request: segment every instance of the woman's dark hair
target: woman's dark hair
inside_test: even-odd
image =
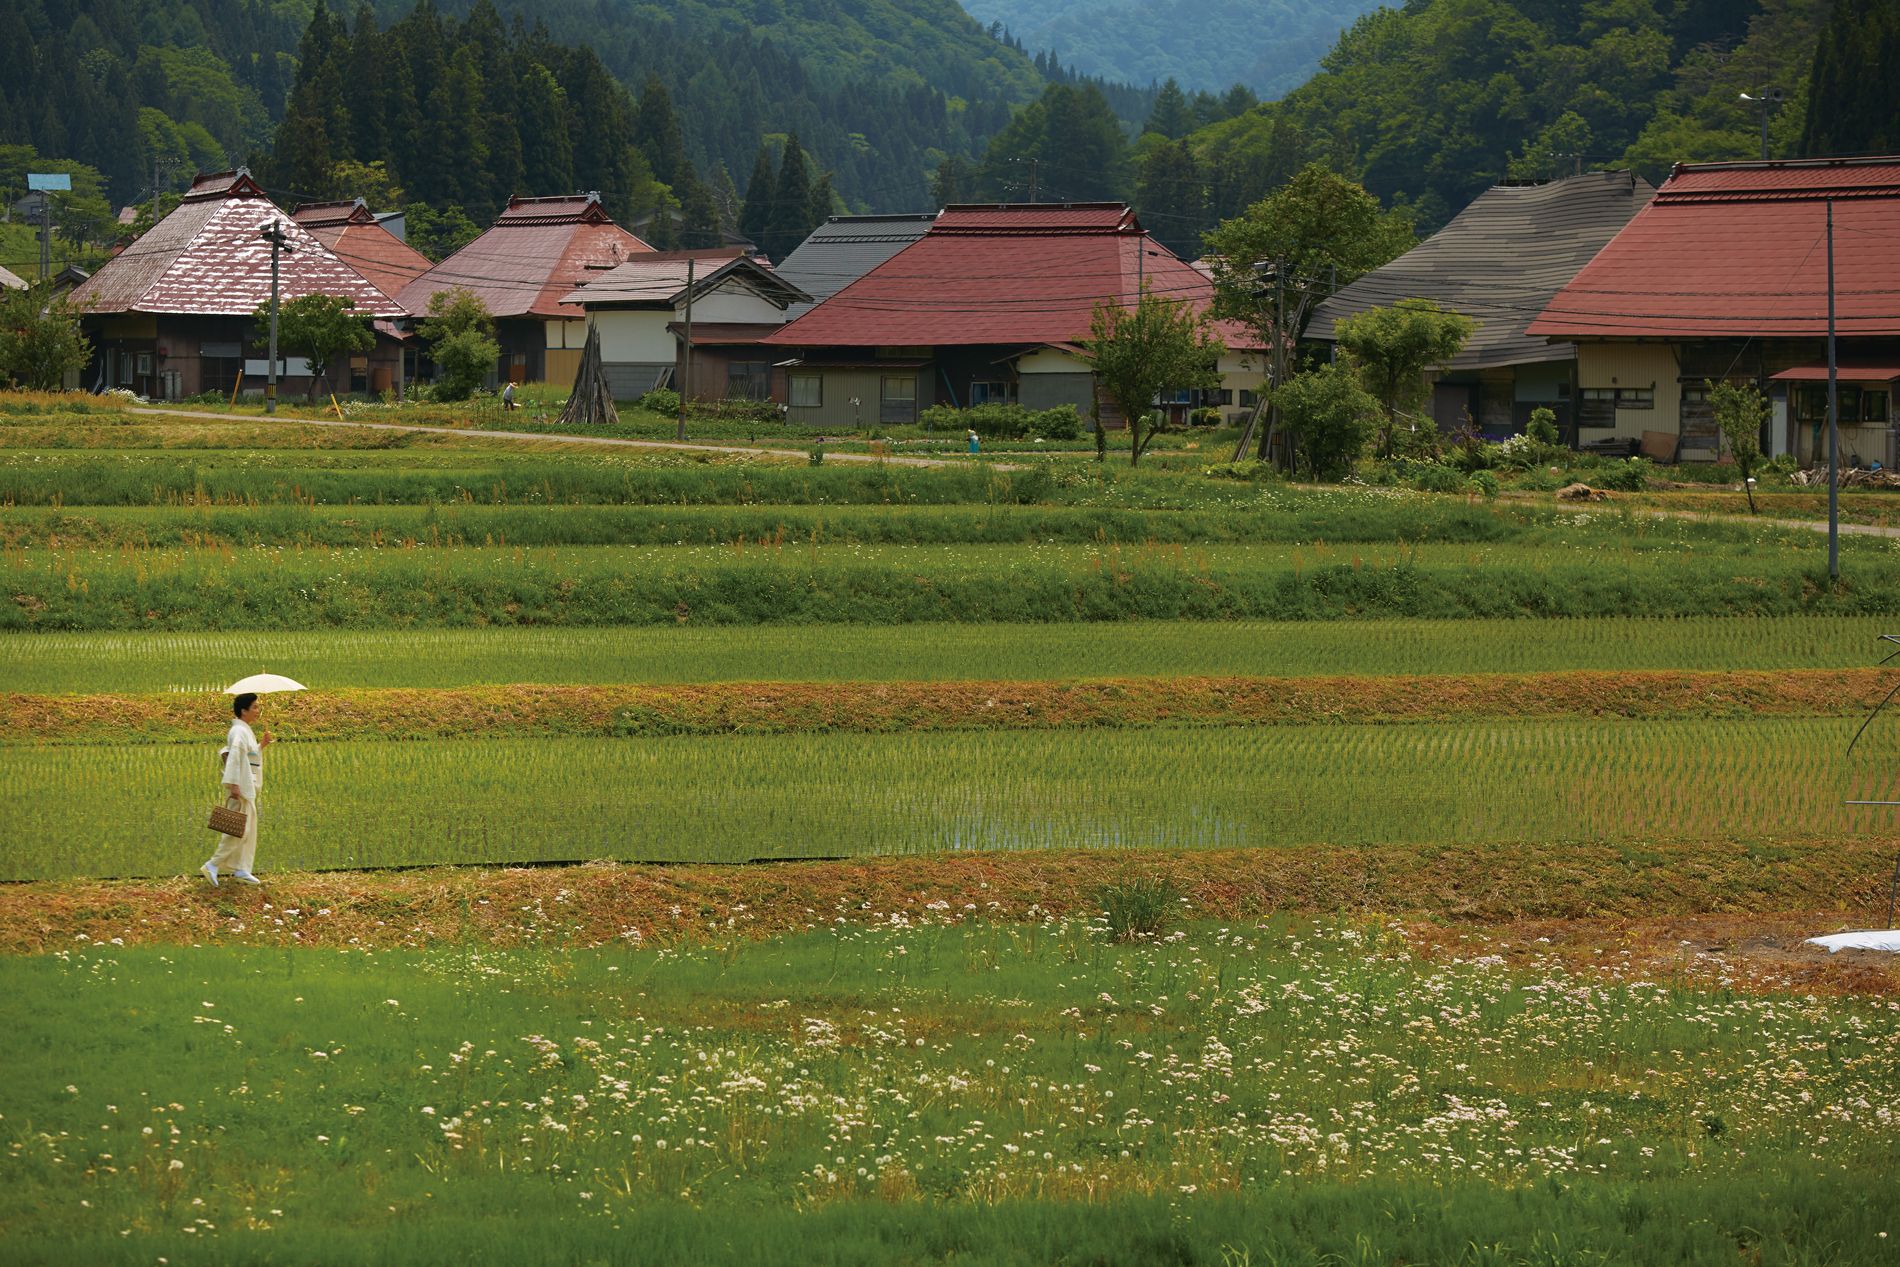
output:
[[[246,692],[236,696],[233,701],[233,716],[239,716],[253,705],[258,698],[257,694]]]

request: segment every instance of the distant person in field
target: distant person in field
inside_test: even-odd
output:
[[[978,434],[973,428],[967,431],[967,448],[969,453],[976,454],[980,452],[980,438]]]
[[[515,385],[511,381],[504,386],[501,397],[503,405],[505,411],[513,411],[516,407],[514,397]]]
[[[274,740],[267,730],[260,738],[252,728],[260,713],[259,695],[244,692],[233,699],[234,717],[221,752],[223,789],[228,800],[247,817],[243,837],[221,836],[215,853],[200,869],[214,887],[220,883],[220,874],[227,874],[244,883],[254,885],[262,883],[252,874],[258,832],[257,803],[263,780],[262,749]]]

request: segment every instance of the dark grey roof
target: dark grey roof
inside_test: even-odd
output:
[[[1541,184],[1493,186],[1438,232],[1401,257],[1352,282],[1318,306],[1307,330],[1311,338],[1331,341],[1337,320],[1408,298],[1425,298],[1475,319],[1481,324],[1449,368],[1473,369],[1570,359],[1574,350],[1523,333],[1540,312],[1655,194],[1652,186],[1629,171],[1587,173]]]
[[[920,213],[831,217],[816,229],[776,268],[779,275],[810,294],[812,303],[796,304],[787,310],[788,320],[795,318],[858,279],[924,236],[937,216],[933,213]]]

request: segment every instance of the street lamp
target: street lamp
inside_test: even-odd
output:
[[[1784,90],[1780,88],[1771,88],[1754,96],[1747,92],[1738,93],[1740,100],[1759,106],[1761,133],[1761,161],[1765,162],[1769,161],[1769,147],[1768,128],[1770,111],[1780,105],[1784,99]]]

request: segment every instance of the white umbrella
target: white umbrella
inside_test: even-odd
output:
[[[225,689],[224,693],[234,695],[249,693],[261,694],[275,692],[301,691],[308,688],[290,678],[278,674],[260,673],[242,679]]]

